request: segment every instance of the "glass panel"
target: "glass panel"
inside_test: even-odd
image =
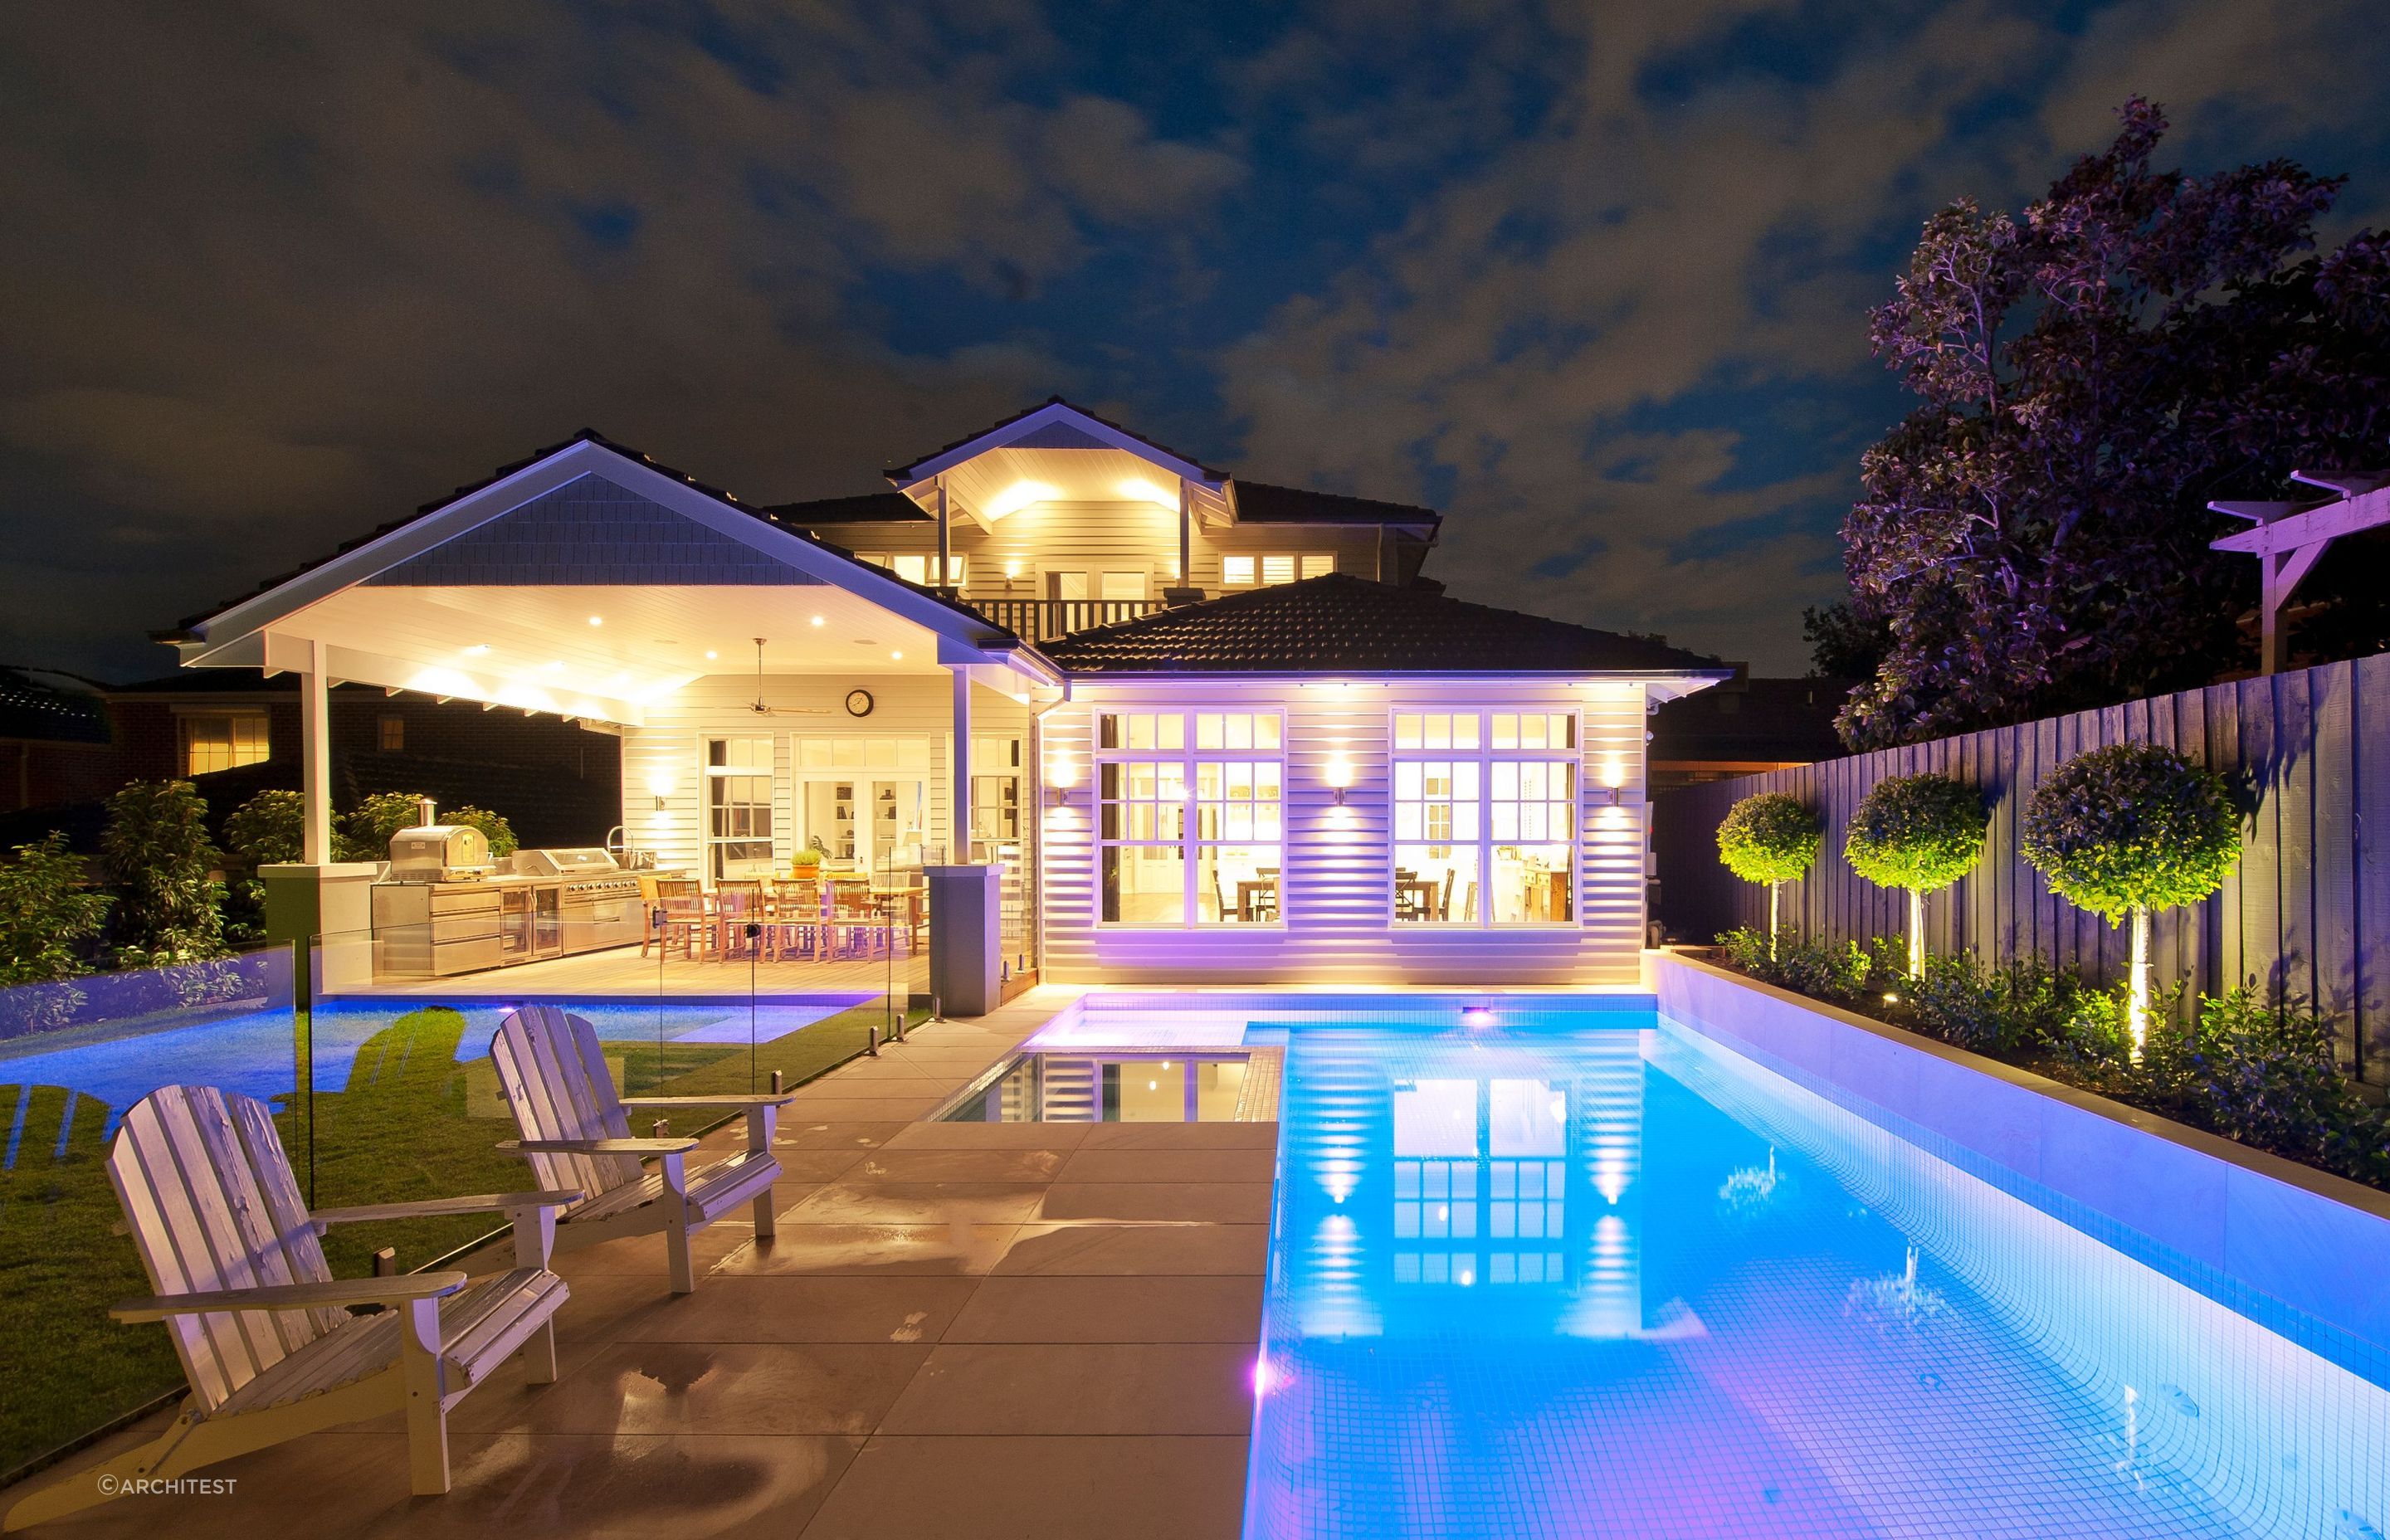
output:
[[[1105,1064],[1105,1121],[1184,1123],[1189,1066],[1185,1060],[1126,1062]]]
[[[1192,1066],[1196,1078],[1195,1096],[1198,1120],[1207,1122],[1233,1120],[1245,1083],[1248,1063],[1243,1059],[1199,1061]]]
[[[1255,559],[1250,556],[1225,556],[1223,559],[1223,584],[1227,586],[1252,586],[1255,580]]]
[[[1478,920],[1478,847],[1474,844],[1397,843],[1394,848],[1394,917],[1398,923],[1476,924]]]
[[[1495,923],[1519,924],[1568,922],[1573,919],[1570,845],[1560,843],[1530,844],[1496,844],[1492,854]]]
[[[1108,845],[1104,847],[1103,920],[1112,923],[1165,925],[1185,923],[1185,861],[1182,846],[1173,845]]]
[[[1290,555],[1270,555],[1262,557],[1262,582],[1266,584],[1280,584],[1292,582],[1296,574],[1295,558]]]
[[[1197,850],[1197,889],[1196,919],[1199,924],[1272,924],[1281,919],[1280,898],[1281,845],[1272,843],[1243,845],[1200,845]]]
[[[1301,576],[1307,579],[1332,573],[1336,569],[1336,562],[1333,554],[1309,554],[1301,557]]]

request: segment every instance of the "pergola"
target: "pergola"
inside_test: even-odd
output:
[[[2210,509],[2254,521],[2255,527],[2211,542],[2214,549],[2255,554],[2261,562],[2262,673],[2280,673],[2285,658],[2284,613],[2291,597],[2334,538],[2390,524],[2390,472],[2332,475],[2294,470],[2292,480],[2333,494],[2328,501],[2214,501]]]

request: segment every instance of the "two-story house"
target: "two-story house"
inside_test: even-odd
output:
[[[624,840],[651,860],[710,884],[785,875],[801,850],[878,874],[999,867],[1044,976],[1068,981],[1480,982],[1634,983],[1643,932],[1647,713],[1725,675],[1712,661],[1653,642],[1451,599],[1420,571],[1441,525],[1433,510],[1244,482],[1056,400],[889,473],[894,490],[878,496],[757,507],[585,433],[170,634],[186,666],[285,670],[301,675],[302,715],[317,723],[330,678],[549,713],[621,738]],[[313,841],[323,750],[304,726]]]

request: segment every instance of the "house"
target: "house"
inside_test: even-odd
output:
[[[586,431],[166,635],[188,668],[285,671],[299,676],[310,865],[329,891],[356,876],[328,867],[328,681],[334,679],[546,714],[620,736],[624,841],[656,867],[714,883],[783,874],[801,848],[878,873],[928,871],[940,943],[960,949],[1005,881],[1033,917],[1041,976],[1060,981],[1501,982],[1631,985],[1643,937],[1645,734],[1651,710],[1726,676],[1711,661],[1651,642],[1447,598],[1420,572],[1441,522],[1433,510],[1244,484],[1057,400],[897,470],[882,497],[757,507]]]
[[[1752,678],[1742,665],[1734,665],[1734,676],[1703,692],[1665,703],[1654,716],[1650,751],[1651,786],[1654,794],[1703,782],[1788,768],[1842,756],[1846,751],[1835,729],[1835,716],[1857,680],[1826,678]]]
[[[33,670],[0,668],[0,814],[104,795],[115,787],[113,745],[106,704],[90,682]]]

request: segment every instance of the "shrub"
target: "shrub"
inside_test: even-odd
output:
[[[2239,826],[2220,777],[2167,749],[2150,745],[2118,745],[2081,754],[2060,767],[2037,791],[2024,817],[2020,849],[2062,899],[2115,922],[2129,916],[2133,922],[2131,979],[2127,1024],[2136,1053],[2144,1044],[2149,1010],[2149,915],[2155,909],[2196,903],[2218,888],[2240,855]]]
[[[158,966],[219,957],[227,952],[222,938],[221,887],[212,870],[220,856],[206,833],[207,805],[190,781],[131,782],[110,798],[101,843],[103,867],[115,897],[109,935],[119,967]]]
[[[2203,1000],[2194,1029],[2180,1038],[2163,1034],[2149,1053],[2144,1077],[2179,1105],[2191,1119],[2237,1140],[2320,1163],[2375,1181],[2390,1171],[2390,1124],[2357,1095],[2338,1068],[2332,1018],[2294,998],[2277,1009],[2245,987]]]
[[[1768,940],[1771,955],[1776,948],[1780,883],[1800,879],[1815,860],[1822,845],[1822,831],[1818,816],[1789,793],[1761,793],[1737,801],[1721,822],[1715,836],[1722,862],[1741,879],[1767,884],[1769,892]]]
[[[1948,886],[1965,875],[1979,861],[1989,819],[1980,792],[1945,776],[1929,773],[1881,780],[1864,798],[1845,830],[1844,854],[1855,872],[1880,886],[1903,889],[1910,893],[1908,974],[1913,979],[1921,976],[1923,965],[1923,895]]]
[[[301,793],[285,789],[270,789],[258,792],[225,819],[225,837],[232,851],[251,866],[299,862],[303,858],[303,799]]]
[[[0,984],[55,982],[90,971],[86,947],[100,934],[109,905],[109,897],[86,889],[84,863],[68,851],[65,835],[55,831],[37,842],[15,847],[10,860],[0,866]]]

